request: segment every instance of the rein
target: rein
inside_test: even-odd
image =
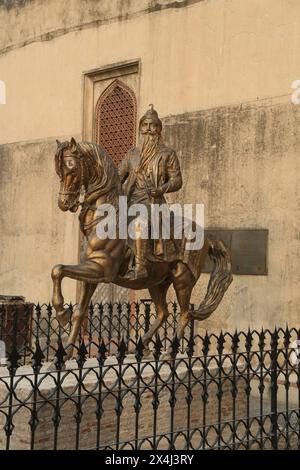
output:
[[[59,196],[77,195],[75,202],[68,208],[70,209],[76,205],[81,206],[79,217],[80,228],[84,235],[89,230],[99,223],[103,216],[97,216],[95,219],[88,223],[84,222],[88,212],[90,211],[94,212],[98,209],[94,202],[101,196],[107,195],[105,203],[112,203],[118,213],[119,209],[115,199],[117,192],[113,190],[112,185],[108,188],[100,188],[91,189],[91,192],[89,193],[85,183],[88,183],[87,178],[89,178],[89,171],[85,162],[83,154],[73,156],[79,160],[80,166],[80,184],[77,191],[68,190],[59,192]],[[85,201],[85,198],[92,200],[91,202]],[[102,190],[106,189],[106,192]],[[71,185],[70,189],[72,189]]]
[[[90,229],[97,225],[99,221],[103,218],[103,216],[99,216],[90,222],[85,224],[84,220],[88,211],[92,211],[94,212],[98,209],[95,204],[90,204],[84,201],[81,205],[81,211],[79,215],[80,228],[84,234]],[[119,208],[115,204],[114,197],[112,200],[112,197],[109,201],[109,199],[104,203],[112,203],[116,210],[116,214],[120,213],[119,212]],[[108,194],[110,193],[105,193]]]
[[[87,230],[88,230],[98,223],[101,217],[100,216],[93,220],[89,223],[85,224],[84,221],[85,218],[88,211],[90,210],[94,212],[98,209],[97,208],[95,205],[91,205],[86,203],[83,203],[82,206],[81,211],[79,215],[80,228],[83,233],[85,234]]]

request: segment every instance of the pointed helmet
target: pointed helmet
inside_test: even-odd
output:
[[[139,129],[140,129],[142,122],[146,119],[151,119],[155,122],[156,122],[159,132],[159,134],[162,130],[162,123],[159,117],[157,112],[154,108],[153,104],[151,104],[150,103],[149,108],[146,112],[141,118],[139,124]]]

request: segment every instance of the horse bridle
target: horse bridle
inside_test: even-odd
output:
[[[76,191],[59,191],[59,195],[78,195],[80,192],[79,201],[77,199],[69,208],[70,211],[78,202],[78,206],[81,206],[81,211],[79,215],[80,226],[83,233],[95,226],[101,218],[101,216],[96,218],[96,219],[87,224],[84,223],[85,216],[89,210],[96,211],[97,207],[93,204],[90,204],[84,201],[86,193],[86,190],[84,182],[84,173],[85,171],[83,157],[79,154],[78,156],[74,156],[74,158],[79,159],[80,163],[80,170],[81,172],[79,189]]]
[[[81,172],[79,189],[75,191],[59,191],[59,195],[61,196],[78,195],[79,193],[79,205],[82,205],[84,201],[85,192],[84,177],[84,171],[83,160],[82,156],[78,155],[80,156],[73,156],[78,160],[79,158],[80,166],[80,170]],[[78,202],[77,198],[76,200],[69,208],[69,210],[73,208]],[[83,199],[84,200],[80,201],[82,193],[83,195]]]

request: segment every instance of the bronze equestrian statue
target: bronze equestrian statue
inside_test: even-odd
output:
[[[90,302],[97,285],[102,282],[109,283],[136,290],[147,288],[156,307],[157,317],[150,329],[142,338],[146,353],[151,339],[169,315],[166,299],[168,289],[173,283],[180,309],[180,316],[176,333],[179,340],[183,335],[185,327],[190,319],[203,320],[207,318],[216,310],[232,280],[231,260],[227,250],[221,241],[212,241],[205,237],[202,249],[190,250],[185,249],[186,241],[184,237],[180,240],[163,240],[160,233],[159,239],[154,241],[137,236],[135,240],[130,240],[117,236],[113,239],[105,238],[100,239],[97,234],[97,226],[102,217],[98,209],[105,204],[111,204],[115,209],[117,224],[120,218],[119,207],[119,196],[127,195],[129,206],[136,203],[143,203],[149,211],[152,203],[165,203],[164,194],[180,189],[182,180],[179,163],[175,151],[165,146],[161,138],[162,124],[153,106],[140,120],[139,129],[142,139],[141,148],[131,148],[120,165],[119,171],[105,150],[95,143],[68,141],[61,143],[57,141],[58,148],[55,157],[55,168],[61,182],[58,203],[60,210],[75,212],[81,207],[79,218],[81,230],[88,242],[84,262],[77,265],[57,265],[52,269],[53,291],[53,303],[60,326],[65,326],[70,319],[71,313],[69,309],[65,308],[61,285],[64,277],[84,282],[80,297],[72,316],[72,325],[67,346],[68,357],[72,357],[73,349]],[[207,253],[215,265],[211,273],[206,295],[197,310],[190,310],[190,301],[192,290],[202,271]],[[138,232],[143,221],[139,216],[132,220]]]

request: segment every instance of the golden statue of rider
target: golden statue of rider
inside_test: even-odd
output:
[[[161,138],[162,126],[162,122],[151,104],[150,108],[140,120],[139,125],[139,131],[141,139],[141,146],[132,148],[128,151],[119,168],[119,173],[124,192],[128,199],[128,206],[139,203],[146,205],[149,212],[152,203],[161,204],[166,202],[163,194],[178,191],[182,186],[182,179],[180,167],[176,152],[172,149],[165,146]],[[135,268],[125,276],[129,279],[139,279],[147,277],[146,258],[149,247],[148,241],[137,234],[132,247],[135,253]],[[162,240],[160,233],[160,239],[156,241],[153,250],[153,254],[158,258],[167,260],[169,257],[169,253],[174,253],[175,247],[172,240]],[[137,217],[135,226],[136,232],[140,231],[141,220]]]

